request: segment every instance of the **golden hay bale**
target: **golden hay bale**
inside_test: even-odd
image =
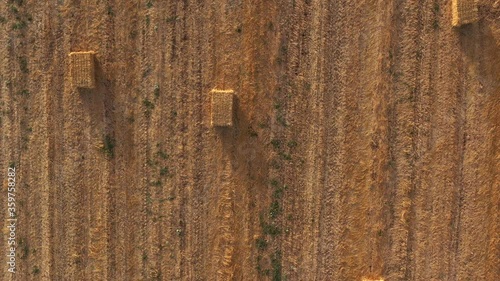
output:
[[[234,91],[230,90],[215,90],[215,89],[211,91],[212,97],[211,102],[212,100],[212,115],[211,122],[212,126],[232,126],[233,122],[233,99]]]
[[[474,22],[478,20],[478,15],[477,0],[452,0],[452,26],[458,26]]]
[[[73,87],[84,88],[95,88],[95,71],[94,52],[73,52],[69,54],[70,58],[70,71],[72,83]]]

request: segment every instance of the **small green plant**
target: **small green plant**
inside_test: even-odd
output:
[[[306,90],[306,91],[310,91],[312,87],[311,83],[309,82],[305,82],[304,86]]]
[[[26,73],[28,73],[29,72],[27,59],[24,57],[19,57],[18,60],[19,60],[19,64],[21,72]]]
[[[269,212],[270,217],[274,219],[275,218],[281,213],[281,208],[278,201],[276,200],[274,200],[271,204]]]
[[[11,5],[10,7],[10,11],[14,14],[18,14],[19,12],[19,11],[16,6]]]
[[[273,145],[274,149],[280,149],[281,147],[281,142],[282,144],[281,140],[277,139],[273,139],[272,141],[271,139],[271,144]]]
[[[433,24],[433,26],[432,24],[434,30],[438,30],[440,28],[439,24],[439,20],[438,19],[434,19]]]
[[[130,39],[136,39],[136,38],[138,34],[137,30],[134,30],[134,29],[130,31],[129,34]]]
[[[34,266],[32,272],[32,274],[37,275],[41,272],[40,268],[38,266]]]
[[[177,20],[177,16],[170,16],[168,17],[164,20],[168,23],[172,23],[176,21]]]
[[[14,162],[10,162],[9,164],[9,168],[15,168],[16,163]]]
[[[19,93],[19,95],[24,96],[29,96],[30,94],[30,92],[28,90],[24,89],[25,90],[21,90]]]
[[[285,62],[285,59],[287,55],[288,50],[286,45],[282,43],[281,47],[280,47],[278,56],[276,58],[276,62],[281,65],[281,64]]]
[[[143,105],[148,109],[152,109],[150,110],[154,109],[155,105],[151,101],[146,98],[146,99],[143,100]]]
[[[160,176],[167,176],[169,173],[169,171],[167,167],[164,167],[160,169]]]
[[[280,49],[280,53],[283,55],[286,55],[288,51],[288,49],[286,45],[284,44],[283,44]]]
[[[163,159],[167,159],[168,157],[168,156],[163,150],[159,150],[157,153],[157,156]]]
[[[281,165],[278,160],[274,159],[272,159],[270,164],[273,169],[279,170],[281,167]]]
[[[262,257],[263,256],[259,255],[257,257],[257,263],[256,270],[258,271],[259,275],[262,275],[263,274],[263,270],[261,264]]]
[[[287,145],[289,148],[294,148],[298,145],[296,141],[294,140],[292,140],[288,142]]]
[[[153,7],[153,4],[151,0],[149,0],[148,2],[147,0],[146,6],[148,9]]]
[[[249,127],[248,130],[249,135],[252,137],[258,137],[258,133],[251,127]]]
[[[288,160],[288,161],[292,160],[292,158],[290,154],[282,152],[279,153],[280,155],[284,160]]]
[[[273,178],[270,182],[271,186],[276,188],[277,186],[278,188],[279,184],[278,180],[274,179]]]
[[[29,246],[27,244],[23,244],[25,245],[22,245],[22,254],[21,259],[26,259],[28,257],[29,253]]]
[[[263,122],[259,122],[258,126],[260,126],[258,127],[262,129],[269,128],[269,125],[267,123]]]
[[[143,106],[147,109],[145,109],[144,113],[146,116],[147,117],[151,116],[151,111],[154,109],[155,105],[147,98],[143,100]]]
[[[23,136],[21,137],[22,141],[22,149],[24,150],[28,149],[29,138],[27,136]]]
[[[101,149],[106,155],[112,158],[114,157],[114,150],[116,143],[115,139],[112,136],[106,135],[103,142]]]
[[[273,31],[274,30],[274,26],[273,22],[269,21],[271,22],[268,22],[267,26],[269,31]]]
[[[147,163],[148,166],[152,167],[158,164],[158,161],[154,161],[150,159],[148,159],[146,163]]]
[[[154,89],[154,94],[155,98],[158,98],[160,95],[160,88],[158,84],[155,84]]]
[[[433,7],[435,15],[436,13],[437,15],[440,11],[440,6],[438,2],[434,3],[434,7]]]
[[[151,69],[149,65],[148,65],[144,71],[143,72],[142,77],[144,78],[150,75],[152,70]]]
[[[280,234],[281,234],[281,230],[276,225],[270,224],[265,224],[263,227],[263,233],[267,235],[276,236]]]
[[[278,114],[276,118],[277,122],[281,125],[285,127],[287,126],[287,124],[285,120],[283,115],[282,114]]]
[[[276,199],[278,199],[282,198],[284,189],[282,188],[276,188],[273,193],[273,197]]]
[[[12,29],[15,30],[19,30],[24,29],[27,25],[27,24],[24,20],[20,20],[17,22],[12,24]]]
[[[258,238],[257,240],[256,238],[256,245],[259,250],[265,250],[267,248],[268,244],[266,240],[262,238]]]
[[[282,279],[282,267],[281,256],[281,252],[277,250],[273,255],[271,258],[271,265],[273,273],[272,280],[275,281],[281,281]]]

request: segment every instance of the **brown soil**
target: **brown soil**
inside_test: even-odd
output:
[[[186,1],[9,0],[0,2],[0,149],[3,193],[0,197],[1,212],[7,213],[7,167],[13,162],[17,170],[17,274],[7,273],[7,255],[0,254],[0,280],[357,280],[381,277],[387,280],[500,280],[500,0],[479,0],[480,22],[458,28],[451,28],[451,5],[446,0],[398,1],[242,0]],[[75,51],[96,51],[96,89],[77,90],[71,87],[68,53]],[[210,91],[215,88],[235,90],[235,114],[233,128],[210,127]],[[7,252],[6,220],[0,247]]]

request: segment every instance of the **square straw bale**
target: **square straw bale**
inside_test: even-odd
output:
[[[70,69],[71,79],[73,87],[84,88],[95,88],[95,69],[94,52],[73,52],[69,54],[70,58]]]
[[[459,26],[475,22],[478,20],[478,13],[477,0],[452,0],[452,26]]]
[[[211,117],[211,122],[212,126],[233,126],[233,101],[234,91],[230,90],[211,90],[211,102],[212,108]]]

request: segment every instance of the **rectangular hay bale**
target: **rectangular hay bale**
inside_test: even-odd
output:
[[[475,22],[478,20],[478,13],[477,0],[452,0],[452,26],[459,26]]]
[[[212,104],[211,113],[211,122],[212,126],[233,126],[233,99],[234,91],[230,90],[211,90],[211,106]]]
[[[70,69],[71,79],[73,87],[84,88],[95,88],[95,69],[94,52],[73,52],[69,54],[70,58]]]

